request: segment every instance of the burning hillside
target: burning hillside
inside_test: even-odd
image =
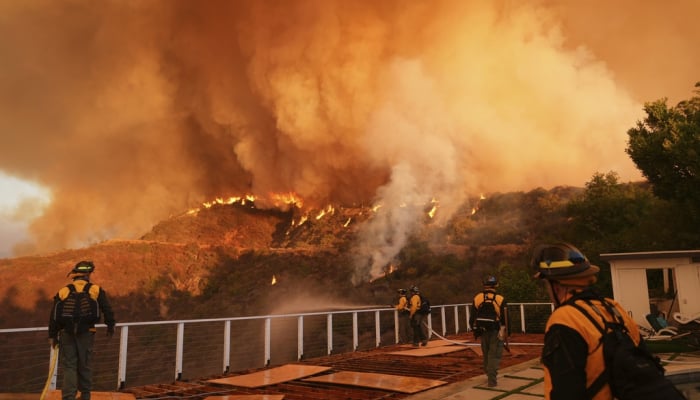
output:
[[[419,282],[435,301],[458,302],[466,289],[479,283],[464,271],[478,274],[502,261],[517,264],[525,249],[521,237],[538,232],[535,226],[523,224],[520,214],[525,209],[532,214],[540,192],[533,192],[535,197],[495,195],[493,204],[477,199],[464,205],[449,224],[441,225],[432,220],[434,202],[421,206],[422,220],[398,254],[371,274],[368,269],[357,269],[357,260],[382,251],[384,242],[371,247],[362,239],[363,229],[388,209],[378,206],[269,209],[258,209],[253,201],[216,201],[193,212],[185,212],[161,222],[139,240],[111,240],[87,247],[44,255],[0,260],[0,279],[4,306],[0,312],[0,325],[5,326],[44,325],[51,295],[66,281],[66,273],[78,259],[91,259],[97,266],[94,279],[108,290],[120,319],[132,321],[168,318],[215,317],[266,313],[278,310],[297,311],[335,304],[386,304],[395,291],[394,285],[405,286]],[[452,269],[447,280],[443,274],[442,267]],[[567,192],[559,192],[559,198],[567,197]],[[280,297],[287,299],[279,305]]]
[[[253,194],[258,209],[276,209],[268,193],[294,193],[315,209],[383,203],[389,211],[364,230],[371,243],[383,241],[387,251],[371,256],[370,269],[392,257],[405,238],[391,234],[413,234],[432,198],[441,201],[437,218],[446,223],[469,196],[496,191],[582,184],[595,171],[617,171],[624,181],[640,176],[624,152],[626,132],[641,117],[643,102],[667,96],[680,97],[697,78],[697,1],[683,0],[671,8],[662,3],[595,0],[595,6],[557,0],[495,1],[416,0],[204,1],[69,1],[28,0],[0,2],[0,32],[5,39],[0,77],[0,159],[0,172],[46,188],[45,200],[0,212],[27,225],[27,242],[15,245],[15,255],[26,255],[84,246],[108,239],[135,239],[163,219],[214,198]],[[422,205],[413,209],[397,209],[403,203]]]

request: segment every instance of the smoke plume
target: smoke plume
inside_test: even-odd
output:
[[[36,183],[51,191],[51,203],[30,224],[31,241],[15,248],[18,254],[69,248],[109,238],[134,238],[146,232],[157,221],[217,197],[256,195],[258,207],[271,206],[270,193],[296,193],[306,205],[347,204],[382,204],[381,210],[364,229],[361,257],[374,274],[397,253],[433,198],[441,205],[436,217],[445,221],[468,196],[490,191],[522,190],[563,184],[582,185],[596,172],[617,171],[624,180],[641,179],[625,152],[626,132],[642,115],[642,103],[664,97],[678,100],[687,97],[698,77],[700,33],[692,18],[700,13],[700,3],[694,1],[662,2],[469,1],[330,0],[194,1],[141,0],[137,1],[30,0],[0,4],[0,171]]]

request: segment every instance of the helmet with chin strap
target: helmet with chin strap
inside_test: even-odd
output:
[[[556,281],[567,281],[596,275],[599,271],[599,267],[592,265],[583,253],[574,246],[568,243],[557,243],[555,244],[546,244],[538,246],[533,253],[533,257],[530,264],[536,271],[535,278]]]
[[[498,281],[496,277],[494,276],[488,276],[483,282],[483,286],[488,287],[497,287],[498,285]]]
[[[78,262],[68,274],[67,276],[68,276],[72,274],[81,275],[85,275],[89,274],[93,272],[95,268],[94,263],[91,261],[87,261],[83,260],[83,261]]]

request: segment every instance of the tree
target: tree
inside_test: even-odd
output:
[[[595,173],[590,181],[586,183],[584,194],[568,204],[567,211],[570,218],[570,237],[581,246],[595,242],[599,242],[610,251],[627,251],[636,250],[636,245],[648,246],[648,243],[639,243],[637,239],[642,234],[639,229],[649,218],[656,205],[655,198],[649,189],[642,184],[629,183],[625,184],[619,183],[619,177],[614,171],[606,174]]]
[[[696,97],[682,101],[675,107],[668,108],[666,99],[646,104],[644,109],[647,115],[644,121],[638,121],[636,127],[628,130],[629,142],[626,151],[642,173],[652,185],[653,191],[659,198],[672,201],[679,206],[678,211],[686,214],[686,218],[696,222],[700,220],[700,81],[695,86]]]

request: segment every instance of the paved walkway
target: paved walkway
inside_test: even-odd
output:
[[[539,359],[534,359],[499,371],[498,378],[498,385],[493,388],[487,387],[487,380],[485,375],[481,375],[468,380],[423,392],[407,398],[411,400],[534,400],[544,398],[543,370]],[[665,366],[667,376],[692,374],[695,383],[700,375],[700,358],[697,354],[659,354],[662,360],[668,362]],[[695,393],[685,393],[689,399],[699,399],[698,393],[699,389],[695,389]]]
[[[487,387],[487,380],[485,374],[467,380],[424,392],[406,398],[412,400],[488,400],[492,399],[521,400],[533,400],[544,398],[543,379],[543,371],[539,359],[536,359],[500,370],[498,376],[498,386],[491,388]]]

